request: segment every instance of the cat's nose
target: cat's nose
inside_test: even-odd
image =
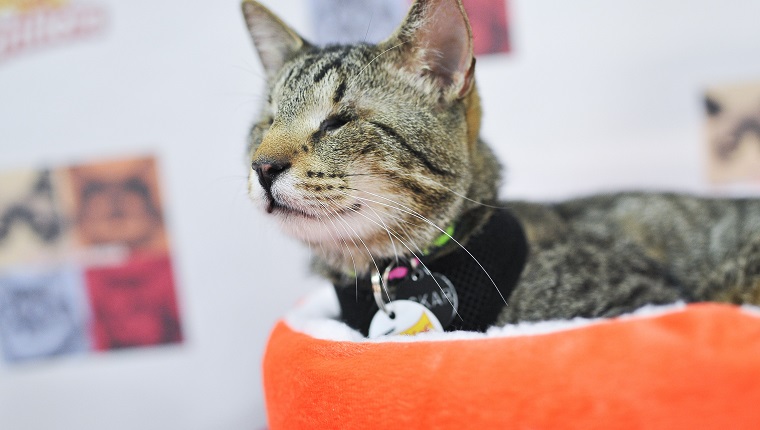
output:
[[[256,171],[259,182],[267,193],[267,194],[271,194],[271,188],[274,181],[279,175],[291,167],[291,163],[284,161],[275,161],[267,160],[269,161],[253,162],[251,167]]]

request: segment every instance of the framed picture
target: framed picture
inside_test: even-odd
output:
[[[705,96],[708,171],[710,180],[715,183],[742,182],[760,182],[760,81],[752,83],[718,86],[708,89]]]

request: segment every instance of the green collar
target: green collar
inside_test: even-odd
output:
[[[420,257],[430,255],[434,251],[441,248],[451,241],[455,231],[455,224],[451,223],[440,235],[435,238],[430,246],[422,250]],[[357,278],[357,273],[353,271],[344,272],[344,276],[351,278]]]
[[[432,247],[429,247],[423,250],[423,254],[428,255],[432,248],[441,248],[449,242],[453,236],[455,229],[455,225],[451,224],[446,228],[444,233],[440,234],[432,243]]]

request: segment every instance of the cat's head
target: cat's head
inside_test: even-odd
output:
[[[398,29],[382,43],[314,47],[256,1],[243,2],[245,19],[264,68],[267,81],[266,101],[250,135],[249,194],[291,235],[310,244],[324,259],[336,266],[356,265],[360,273],[368,269],[370,252],[375,259],[421,252],[471,205],[471,200],[493,200],[499,170],[488,149],[478,140],[480,121],[479,99],[474,88],[474,61],[470,26],[460,0],[416,0]]]

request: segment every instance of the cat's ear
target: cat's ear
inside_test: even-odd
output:
[[[310,45],[306,41],[269,10],[258,2],[250,0],[244,0],[242,4],[242,10],[250,34],[257,50],[268,79],[274,76],[281,68],[287,60],[300,50]]]
[[[472,88],[474,80],[474,63],[472,31],[461,0],[416,0],[412,5],[404,21],[392,36],[381,44],[386,48],[401,49],[403,66],[424,74],[433,75],[445,90],[450,90],[459,98],[466,96]]]
[[[706,111],[710,117],[718,116],[722,111],[722,107],[715,99],[708,95],[704,99]]]

